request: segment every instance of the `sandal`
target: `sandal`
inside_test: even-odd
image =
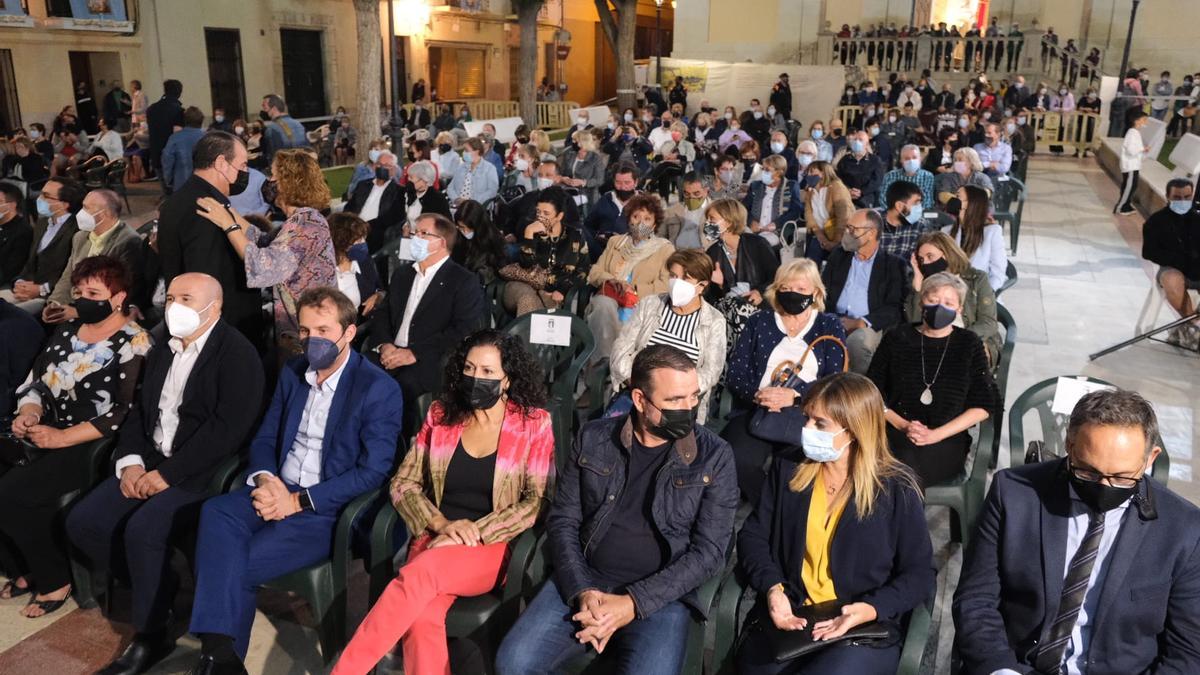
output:
[[[42,614],[35,617],[25,617],[31,619],[36,619],[45,617],[61,608],[71,596],[69,595],[61,600],[51,600],[37,601],[32,599],[26,604],[36,606],[42,610]]]
[[[23,588],[17,585],[16,580],[8,580],[0,590],[0,600],[4,600],[16,598],[23,596],[31,592],[31,587],[27,585]],[[4,594],[8,594],[7,597],[3,597]]]

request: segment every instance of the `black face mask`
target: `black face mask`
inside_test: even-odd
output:
[[[378,166],[375,170],[375,179],[381,181],[387,181],[391,179],[391,174],[388,168],[384,166]]]
[[[1111,486],[1098,482],[1084,481],[1071,474],[1070,481],[1079,497],[1091,510],[1101,513],[1112,510],[1133,496],[1139,487],[1120,488]]]
[[[259,120],[266,122],[271,120],[270,116],[268,112],[264,111],[259,111]]]
[[[678,440],[693,432],[698,415],[698,406],[693,408],[681,410],[667,410],[659,409],[660,415],[660,421],[657,425],[651,424],[646,420],[647,431],[661,438],[671,441]],[[646,404],[653,406],[647,398]]]
[[[927,278],[935,274],[943,272],[948,270],[948,263],[945,258],[943,258],[927,263],[918,263],[918,269],[923,277]]]
[[[804,188],[815,188],[820,184],[821,177],[817,175],[809,175],[804,177]]]
[[[449,144],[439,144],[438,149],[440,154],[446,154],[450,152],[453,147]]]
[[[72,304],[76,311],[81,322],[88,324],[93,324],[98,323],[108,318],[114,311],[113,306],[110,299],[100,300],[89,299],[80,297],[74,300]]]
[[[517,142],[521,144],[525,144],[529,142],[529,137],[523,136],[520,136],[516,137]]]
[[[962,208],[962,203],[960,199],[956,197],[954,197],[947,201],[945,208],[945,213],[950,216],[956,219],[958,218]]]
[[[622,201],[626,201],[635,194],[635,190],[623,190],[615,189],[614,192],[618,198]]]
[[[806,294],[790,291],[781,291],[776,294],[776,298],[781,308],[785,313],[793,316],[801,314],[811,306],[814,300],[814,296],[810,294]]]
[[[260,192],[263,199],[267,204],[274,205],[278,195],[278,183],[274,180],[270,180],[265,182],[264,183]]]
[[[250,176],[247,170],[239,170],[237,177],[234,182],[230,183],[229,190],[229,196],[235,196],[244,192],[248,185]]]
[[[468,400],[472,409],[479,410],[486,410],[494,407],[501,397],[501,388],[502,380],[464,376],[464,383],[468,388]]]
[[[940,330],[952,324],[957,315],[955,311],[940,304],[933,305],[924,305],[922,309],[922,318],[925,324],[935,330]]]

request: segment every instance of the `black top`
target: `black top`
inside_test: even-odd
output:
[[[873,357],[868,373],[883,395],[885,405],[906,420],[919,421],[932,430],[972,408],[982,408],[990,412],[996,409],[998,398],[995,382],[989,371],[987,358],[979,337],[970,331],[955,327],[949,336],[942,338],[924,337],[913,325],[902,325],[886,333]],[[889,425],[889,439],[894,454],[914,469],[925,485],[942,482],[961,472],[971,440],[966,430],[936,444],[917,447],[905,435]],[[919,401],[928,381],[933,402],[927,406]],[[940,373],[937,367],[945,354]]]
[[[618,504],[610,516],[611,524],[604,536],[590,548],[588,563],[595,572],[595,579],[615,590],[649,576],[664,567],[670,556],[669,545],[653,524],[652,509],[656,485],[655,478],[673,444],[668,443],[653,447],[642,446],[635,435],[628,457],[627,477],[624,487],[618,496]]]
[[[493,511],[493,478],[495,473],[497,452],[493,452],[483,458],[476,458],[467,453],[460,439],[447,468],[439,510],[447,520],[477,520]]]
[[[0,226],[0,286],[5,286],[13,282],[23,268],[29,255],[33,242],[33,228],[26,217],[22,215],[17,215],[7,223]]]
[[[38,354],[45,336],[40,323],[30,314],[3,299],[0,299],[0,341],[0,416],[7,416],[15,412],[15,401],[14,394],[17,388],[26,378],[34,360]]]
[[[1143,228],[1143,258],[1161,266],[1178,270],[1187,278],[1193,280],[1200,279],[1200,213],[1194,209],[1185,215],[1179,215],[1165,207],[1151,215],[1145,222]]]
[[[721,269],[724,281],[724,285],[710,284],[705,297],[711,302],[723,297],[739,282],[746,282],[751,289],[764,293],[769,285],[774,281],[775,274],[779,266],[779,257],[764,238],[756,234],[747,232],[740,235],[736,257],[736,271],[731,264],[723,244],[720,240],[707,248],[707,253],[717,267]]]

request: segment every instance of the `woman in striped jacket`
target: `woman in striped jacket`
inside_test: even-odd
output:
[[[333,672],[339,675],[367,673],[401,639],[406,673],[449,673],[445,616],[456,598],[486,594],[502,581],[508,543],[534,524],[545,505],[554,464],[554,440],[541,369],[517,336],[486,329],[468,337],[447,362],[443,393],[431,408],[418,436],[391,483],[391,500],[413,535],[408,560],[361,624]]]

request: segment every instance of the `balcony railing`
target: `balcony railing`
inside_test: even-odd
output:
[[[41,27],[49,29],[95,31],[121,33],[132,33],[135,29],[135,23],[131,18],[126,0],[46,0],[46,17],[37,22]]]

